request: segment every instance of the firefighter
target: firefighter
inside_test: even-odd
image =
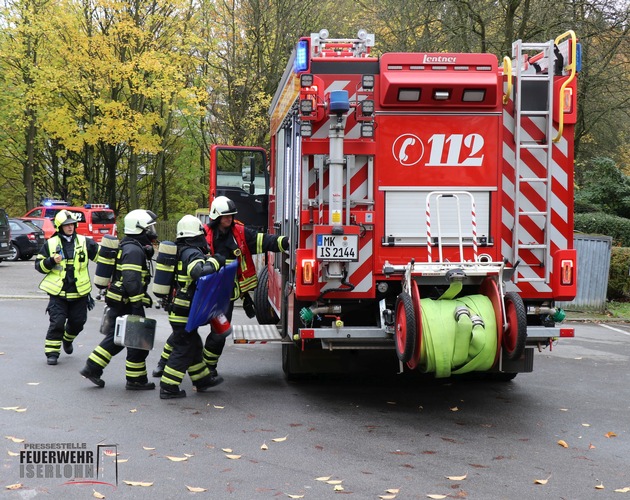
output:
[[[154,227],[157,218],[151,211],[136,209],[128,213],[124,220],[124,237],[121,241],[116,258],[116,263],[110,284],[105,293],[105,301],[109,308],[106,312],[107,317],[104,322],[104,339],[90,354],[84,367],[79,373],[101,388],[106,384],[100,377],[112,358],[125,348],[114,343],[114,332],[117,317],[129,314],[145,317],[144,307],[151,307],[151,298],[146,292],[151,278],[148,264],[154,252],[154,243],[158,240]],[[155,384],[148,381],[145,361],[150,351],[128,347],[126,359],[126,390],[150,390],[155,388]]]
[[[76,233],[78,221],[70,211],[60,210],[54,218],[55,232],[42,247],[35,262],[35,269],[45,276],[38,287],[49,294],[49,302],[46,311],[49,316],[49,325],[45,342],[45,353],[48,365],[57,365],[62,345],[65,353],[70,355],[73,351],[73,341],[83,329],[86,322],[88,309],[92,309],[94,304],[90,294],[92,287],[88,270],[88,260],[95,260],[98,252],[98,244],[92,240]]]
[[[163,371],[160,382],[160,399],[183,398],[187,393],[179,387],[187,371],[198,393],[208,392],[216,383],[204,361],[202,354],[203,343],[197,329],[187,332],[186,326],[198,278],[203,276],[213,274],[226,262],[222,256],[208,256],[209,247],[205,237],[205,230],[200,220],[192,215],[186,215],[177,223],[177,262],[175,275],[173,301],[170,307],[169,322],[173,330],[168,342],[172,350]]]
[[[206,228],[206,239],[208,243],[210,253],[216,257],[223,256],[226,264],[238,259],[237,275],[229,307],[224,316],[231,321],[235,299],[243,298],[243,307],[250,318],[255,315],[253,302],[247,293],[258,285],[258,281],[252,255],[268,252],[288,252],[290,245],[288,237],[271,235],[260,232],[258,233],[246,227],[240,222],[236,221],[234,217],[237,213],[236,205],[232,200],[224,196],[219,196],[212,202],[209,214],[211,221]],[[217,368],[218,360],[224,349],[226,337],[212,328],[204,343],[203,357],[214,379],[214,386],[224,380],[218,375]],[[171,338],[166,342],[157,366],[153,373],[154,377],[161,376],[166,362],[172,349]]]

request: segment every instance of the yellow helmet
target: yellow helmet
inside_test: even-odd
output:
[[[67,210],[61,210],[55,215],[54,222],[55,228],[60,232],[61,227],[65,225],[72,224],[77,225],[78,221],[74,214]]]

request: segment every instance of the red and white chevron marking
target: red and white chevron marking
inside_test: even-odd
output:
[[[572,233],[572,228],[568,227],[571,176],[571,169],[567,141],[563,136],[558,143],[552,143],[552,161],[550,166],[552,182],[551,197],[551,228],[550,241],[552,258],[556,250],[569,248],[569,237]],[[504,169],[502,178],[503,198],[502,217],[502,254],[512,261],[514,256],[512,229],[514,225],[515,193],[515,155],[513,101],[503,111],[504,131],[504,142],[503,147]],[[522,189],[518,201],[521,211],[545,211],[545,191],[546,187],[544,183],[526,183],[521,185]],[[546,177],[545,166],[545,151],[541,149],[531,150],[521,149],[521,177]],[[544,242],[542,217],[520,216],[519,240],[523,244]],[[522,249],[519,253],[519,258],[530,266],[522,266],[518,268],[519,276],[524,279],[545,277],[545,269],[540,266],[542,251]],[[523,143],[544,136],[544,120],[527,117],[522,117],[521,136]],[[525,297],[534,297],[540,294],[548,294],[552,291],[549,284],[542,282],[531,282],[519,281],[516,286],[519,292]],[[556,136],[557,130],[553,129],[552,135]],[[552,266],[551,260],[547,265]]]

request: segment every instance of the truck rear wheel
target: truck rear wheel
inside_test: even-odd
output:
[[[505,356],[510,360],[516,360],[520,358],[524,352],[527,334],[527,320],[525,307],[522,298],[515,292],[506,292],[504,300],[506,318],[507,322],[502,341]]]
[[[396,303],[395,330],[395,340],[396,352],[399,360],[406,363],[412,358],[415,350],[416,332],[416,319],[412,299],[408,293],[403,292],[398,295]]]
[[[277,324],[279,320],[269,301],[268,294],[268,269],[265,265],[260,271],[258,275],[258,284],[254,292],[254,303],[256,311],[256,316],[258,323],[262,325],[273,324]]]

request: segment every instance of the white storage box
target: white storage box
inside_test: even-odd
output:
[[[124,315],[116,319],[116,324],[114,334],[114,343],[120,346],[128,347],[145,350],[153,350],[156,326],[156,320],[135,315]]]

